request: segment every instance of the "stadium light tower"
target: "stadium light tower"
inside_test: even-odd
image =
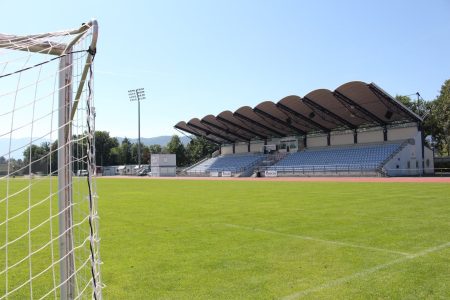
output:
[[[138,165],[140,169],[141,163],[141,151],[140,146],[141,148],[140,133],[140,101],[145,99],[145,93],[144,88],[139,88],[137,89],[129,90],[128,93],[130,101],[137,101],[138,103]]]

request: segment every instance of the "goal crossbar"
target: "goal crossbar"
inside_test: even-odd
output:
[[[82,24],[82,26],[77,29],[73,30],[39,34],[22,36],[14,35],[0,34],[0,48],[5,48],[15,50],[38,53],[60,56],[65,54],[70,47],[77,42],[85,32],[92,28],[93,28],[93,36],[91,44],[92,48],[95,48],[98,35],[98,24],[96,20],[92,20]],[[66,35],[77,35],[71,42],[67,44],[55,42],[44,39],[46,38],[58,36],[63,36]]]

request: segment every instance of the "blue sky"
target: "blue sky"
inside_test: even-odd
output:
[[[450,0],[414,1],[352,1],[348,0],[334,1],[243,0],[215,1],[76,1],[69,4],[59,1],[42,0],[38,1],[10,1],[1,4],[3,13],[0,19],[0,33],[25,34],[73,28],[92,18],[98,19],[100,27],[98,51],[95,61],[95,97],[97,116],[97,129],[109,131],[113,136],[137,137],[137,103],[129,103],[127,91],[134,88],[145,88],[148,99],[141,103],[141,137],[177,134],[173,127],[178,121],[236,109],[244,105],[254,106],[265,100],[277,101],[285,96],[293,94],[302,96],[317,88],[334,89],[345,82],[356,80],[376,83],[392,95],[420,93],[425,100],[432,100],[437,96],[443,82],[450,77]]]

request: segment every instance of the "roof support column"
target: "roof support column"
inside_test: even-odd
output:
[[[307,148],[307,135],[304,135],[303,138],[303,144],[304,148]]]
[[[388,136],[387,134],[388,132],[386,124],[384,127],[383,125],[383,140],[386,141],[388,140]]]
[[[232,153],[235,154],[235,143],[233,143],[232,146]]]
[[[248,145],[248,151],[250,154],[251,150],[251,143],[249,140]]]
[[[331,136],[329,131],[327,134],[327,146],[330,146],[331,142]]]
[[[354,140],[354,144],[357,144],[358,142],[358,134],[357,129],[354,129],[353,136]]]

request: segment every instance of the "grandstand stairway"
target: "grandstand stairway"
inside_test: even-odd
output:
[[[407,145],[412,144],[414,143],[414,139],[408,139],[404,141],[403,141],[398,148],[389,155],[384,161],[380,163],[376,170],[380,175],[384,177],[388,176],[387,172],[384,170],[384,166],[397,154],[401,152]]]
[[[238,177],[249,176],[253,173],[254,167],[260,164],[266,157],[263,153],[244,153],[242,154],[231,154],[210,158],[199,163],[186,170],[186,174],[189,176],[225,176],[225,173],[229,174],[228,176]]]
[[[185,168],[180,171],[178,175],[183,176],[184,176],[188,175],[188,171],[191,170],[199,165],[200,165],[209,160],[211,158],[207,156],[199,161],[198,161],[192,165]],[[213,157],[215,157],[214,155]]]
[[[285,158],[289,153],[285,152],[281,152],[283,153],[277,153],[269,154],[265,155],[265,158],[259,162],[260,163],[256,165],[240,176],[241,177],[257,177],[261,175],[257,174],[261,169],[264,169],[275,164],[279,161]]]
[[[279,161],[285,158],[288,154],[289,153],[286,152],[282,153],[268,154],[264,160],[263,160],[259,166],[271,166],[275,164]]]

